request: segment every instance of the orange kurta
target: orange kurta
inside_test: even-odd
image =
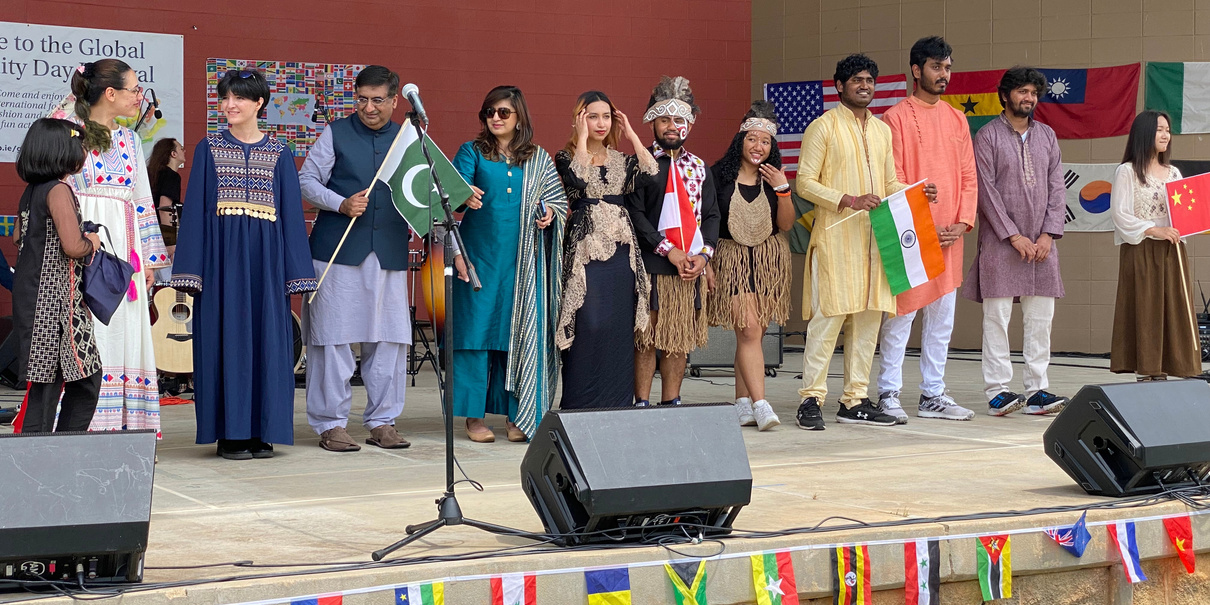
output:
[[[938,192],[936,202],[930,205],[934,222],[939,228],[962,222],[969,226],[974,226],[977,209],[977,176],[969,126],[964,116],[947,103],[928,104],[912,95],[886,111],[882,119],[891,128],[893,152],[898,181],[911,184],[924,179],[936,184]],[[963,239],[959,238],[952,246],[942,249],[945,262],[945,271],[935,279],[896,296],[897,314],[902,315],[920,309],[961,285],[963,272]]]

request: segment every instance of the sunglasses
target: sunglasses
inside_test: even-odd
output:
[[[255,72],[250,70],[241,70],[237,72],[233,72],[227,71],[221,79],[226,79],[227,75],[233,73],[242,79],[246,79],[252,77]]]
[[[506,107],[499,108],[490,108],[483,110],[482,115],[484,119],[491,119],[494,115],[498,115],[500,119],[505,120],[509,119],[515,112],[514,110]]]

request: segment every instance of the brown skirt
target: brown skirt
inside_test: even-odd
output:
[[[758,326],[764,327],[773,322],[784,325],[790,312],[791,258],[787,237],[780,233],[770,237],[758,246],[748,247],[729,239],[720,239],[716,255],[711,262],[717,284],[708,297],[708,320],[710,325],[732,330],[745,328],[750,310],[754,312]]]
[[[1111,371],[1115,373],[1135,373],[1145,376],[1195,376],[1201,373],[1201,351],[1192,303],[1192,291],[1184,242],[1177,247],[1166,241],[1146,239],[1137,245],[1120,245],[1120,263],[1111,352]],[[1186,261],[1182,272],[1182,258]]]
[[[706,315],[706,304],[702,297],[705,281],[704,274],[693,281],[686,281],[675,275],[651,275],[651,295],[650,306],[652,317],[647,328],[635,330],[635,346],[637,350],[644,351],[652,347],[665,353],[684,356],[694,349],[707,345],[708,327]]]

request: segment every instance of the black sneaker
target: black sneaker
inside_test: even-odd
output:
[[[882,412],[880,408],[867,398],[863,398],[860,404],[852,408],[848,408],[842,403],[837,414],[837,422],[844,424],[861,424],[881,426],[891,426],[897,423],[897,417]]]
[[[1022,395],[1009,391],[1005,391],[1000,393],[989,402],[988,414],[994,416],[1005,416],[1022,408],[1025,404],[1025,399]]]
[[[796,412],[796,423],[799,428],[807,430],[825,430],[825,425],[821,410],[818,404],[818,399],[814,397],[804,398]]]
[[[1045,415],[1057,413],[1063,409],[1068,402],[1068,398],[1055,395],[1044,390],[1040,390],[1033,394],[1025,403],[1025,407],[1024,414],[1033,415]]]

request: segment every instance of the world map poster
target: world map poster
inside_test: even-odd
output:
[[[225,128],[225,120],[220,110],[217,89],[218,82],[228,70],[255,69],[264,74],[270,88],[270,101],[261,125],[261,129],[286,142],[296,157],[304,157],[329,122],[350,114],[355,110],[354,89],[355,76],[365,65],[246,60],[238,59],[210,58],[207,62],[207,133],[217,133]]]

